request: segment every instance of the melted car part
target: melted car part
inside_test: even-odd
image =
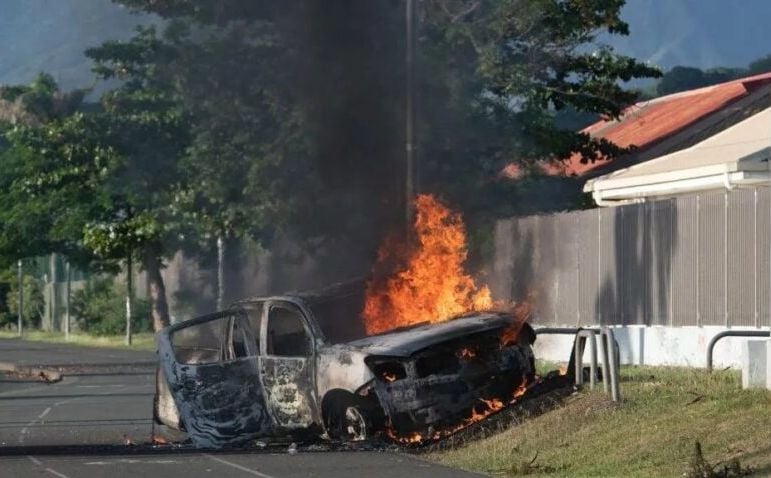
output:
[[[421,432],[450,425],[464,418],[479,400],[495,397],[510,398],[520,384],[534,375],[534,363],[530,347],[517,345],[501,347],[498,332],[489,332],[442,343],[422,350],[408,357],[370,357],[365,361],[378,379],[374,383],[374,388],[385,413],[394,429],[401,433]]]

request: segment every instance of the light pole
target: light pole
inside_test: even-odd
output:
[[[23,332],[23,309],[24,305],[23,294],[23,272],[22,261],[20,258],[17,263],[18,285],[18,322],[17,324],[18,336],[21,337]]]
[[[70,312],[71,290],[71,265],[68,258],[65,263],[66,286],[65,295],[65,303],[64,326],[65,340],[69,342],[70,336],[71,315]]]
[[[405,140],[406,156],[405,217],[408,234],[413,223],[414,215],[413,201],[415,193],[415,155],[416,151],[415,128],[415,42],[415,4],[417,0],[406,0],[406,126],[406,136]]]
[[[125,344],[129,347],[132,343],[132,331],[133,299],[133,277],[132,250],[129,248],[126,259],[126,286],[125,309]]]

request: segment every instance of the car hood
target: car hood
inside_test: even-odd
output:
[[[436,344],[471,334],[505,328],[511,324],[511,317],[506,315],[491,313],[484,313],[460,318],[437,324],[428,324],[405,330],[399,330],[357,340],[346,344],[351,347],[359,349],[367,354],[406,357],[418,351]]]

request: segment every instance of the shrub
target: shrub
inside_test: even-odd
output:
[[[23,312],[24,318],[24,327],[38,327],[42,320],[42,316],[45,309],[45,300],[43,294],[43,286],[41,281],[30,275],[25,274],[23,278],[24,289],[23,294],[24,308]],[[9,273],[3,276],[3,280],[0,283],[0,294],[2,294],[2,301],[0,301],[0,327],[5,328],[15,328],[17,324],[18,310],[18,283],[15,274]]]
[[[82,331],[95,335],[103,336],[108,335],[119,335],[125,333],[125,291],[121,285],[109,279],[98,279],[91,282],[83,289],[74,292],[72,296],[72,313],[78,327]],[[132,331],[137,332],[152,331],[150,317],[150,304],[148,300],[142,299],[135,299],[133,304],[132,317]]]

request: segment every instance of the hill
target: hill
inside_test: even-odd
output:
[[[90,63],[83,53],[86,48],[97,45],[106,40],[129,38],[138,24],[145,24],[155,21],[152,17],[133,14],[126,9],[107,0],[3,0],[0,12],[0,84],[17,84],[31,82],[40,71],[46,71],[52,74],[64,89],[89,86],[94,82]]]

